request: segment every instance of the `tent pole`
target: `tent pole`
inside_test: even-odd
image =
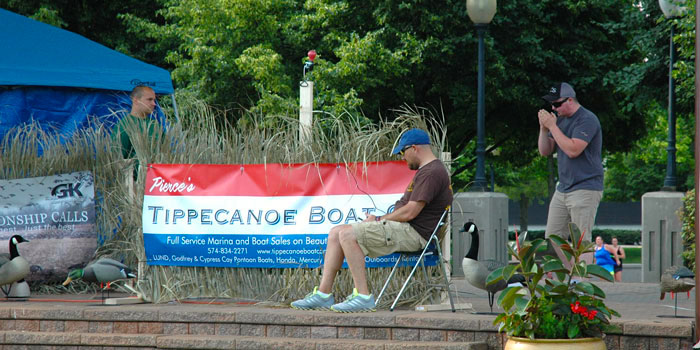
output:
[[[174,110],[176,121],[177,122],[179,123],[179,114],[174,94],[175,93],[171,94],[171,97]]]

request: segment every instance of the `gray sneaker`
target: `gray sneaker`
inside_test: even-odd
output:
[[[290,304],[292,308],[300,310],[329,310],[334,303],[334,299],[332,295],[324,298],[318,292],[318,287],[314,287],[313,292],[307,294],[305,298],[300,300],[295,301]]]
[[[372,312],[376,311],[375,305],[375,301],[374,296],[370,294],[368,298],[360,296],[357,290],[353,288],[353,293],[347,297],[345,301],[331,306],[331,310],[338,312],[348,313],[363,312]]]

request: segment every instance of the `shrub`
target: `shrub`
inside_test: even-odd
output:
[[[686,266],[695,272],[695,208],[695,190],[693,189],[687,192],[683,200],[683,205],[679,213],[682,224],[682,228],[681,235],[683,243],[683,248],[682,256],[685,266]]]
[[[612,241],[612,237],[617,237],[620,245],[634,245],[641,244],[641,230],[630,230],[608,229],[593,229],[593,237],[601,236],[606,243],[610,244]],[[545,230],[532,230],[528,231],[527,240],[532,240],[540,238],[544,239]],[[509,231],[509,240],[511,241],[515,240],[515,235],[514,231]]]

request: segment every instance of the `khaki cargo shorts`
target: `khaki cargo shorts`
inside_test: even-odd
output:
[[[386,220],[382,220],[377,222],[363,222],[352,224],[354,234],[356,235],[357,241],[363,252],[367,256],[374,258],[391,254],[400,251],[417,251],[423,249],[427,241],[414,229],[413,229],[409,223]]]

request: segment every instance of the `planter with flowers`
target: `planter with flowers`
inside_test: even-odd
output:
[[[619,316],[617,312],[604,305],[605,292],[589,280],[594,275],[612,283],[613,278],[609,271],[594,264],[588,264],[580,258],[586,253],[593,253],[595,244],[588,241],[583,241],[583,236],[575,224],[570,224],[570,237],[573,243],[568,242],[557,236],[551,236],[547,240],[539,239],[527,241],[516,236],[515,243],[507,247],[510,253],[518,262],[498,269],[488,276],[487,285],[503,279],[507,280],[515,274],[522,274],[528,282],[523,286],[510,287],[502,291],[497,301],[504,311],[494,321],[494,325],[499,325],[499,332],[505,332],[509,336],[505,350],[524,349],[606,349],[603,337],[605,332],[617,330],[609,321],[612,315]],[[558,254],[548,254],[541,258],[536,256],[537,249],[549,241],[555,250],[559,250]],[[563,256],[567,261],[562,260],[559,255]]]

